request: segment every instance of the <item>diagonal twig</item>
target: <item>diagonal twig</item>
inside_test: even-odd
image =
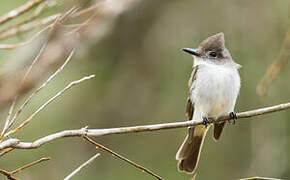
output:
[[[0,30],[0,37],[3,33],[4,34],[9,31],[11,31],[11,29],[15,29],[14,30],[18,28],[20,26],[34,20],[35,19],[42,13],[46,6],[46,5],[47,4],[43,3],[39,5],[35,10],[33,14],[26,19],[14,24],[13,24],[10,26],[2,30]],[[16,33],[18,33],[17,31]]]
[[[31,0],[29,1],[23,5],[13,10],[12,10],[6,14],[5,14],[2,16],[0,16],[0,25],[5,23],[12,19],[13,19],[18,16],[28,11],[39,4],[45,1],[43,0]]]
[[[5,134],[5,138],[6,137],[16,132],[26,125],[40,112],[49,104],[65,92],[75,85],[76,85],[82,82],[90,79],[96,76],[94,75],[89,75],[91,76],[87,76],[80,79],[72,82],[68,84],[65,88],[60,91],[54,96],[52,97],[41,106],[33,113],[24,121],[17,127],[15,129],[11,130],[7,133]]]
[[[0,157],[4,156],[6,153],[10,153],[9,152],[14,150],[14,148],[7,148],[1,151],[3,152],[0,153]]]
[[[142,171],[147,173],[151,175],[160,180],[162,180],[164,179],[150,170],[140,165],[117,153],[106,147],[105,146],[98,143],[89,138],[88,136],[84,135],[83,138],[87,140],[89,142],[95,145],[97,147],[95,148],[100,148],[106,151],[122,160],[136,167],[137,168],[142,170]]]
[[[76,174],[82,169],[87,166],[99,156],[101,155],[98,153],[96,154],[84,163],[82,164],[70,174],[64,178],[64,180],[68,180],[72,178],[70,177],[72,177]]]
[[[46,157],[39,159],[23,166],[17,169],[10,172],[2,169],[0,169],[0,173],[4,175],[10,180],[18,180],[17,178],[13,177],[13,175],[25,169],[40,163],[46,161],[50,160],[50,158],[49,157]]]
[[[78,9],[78,7],[73,7],[62,15],[57,17],[57,18],[54,22],[54,23],[47,26],[38,32],[33,36],[29,39],[25,41],[13,44],[0,44],[0,49],[8,49],[6,50],[18,48],[26,45],[30,43],[34,40],[44,32],[49,29],[55,29],[52,27],[54,27],[59,24],[62,23],[74,14]]]
[[[35,165],[42,162],[50,160],[50,157],[46,157],[39,159],[23,166],[15,170],[11,171],[11,174],[15,174],[25,169]]]
[[[49,25],[55,22],[61,15],[60,12],[59,14],[55,14],[40,20],[17,26],[6,30],[1,33],[0,34],[0,40],[2,40],[8,38],[17,34],[23,33],[40,27],[45,25]]]
[[[74,50],[72,50],[69,55],[66,59],[64,63],[47,79],[44,83],[31,94],[19,108],[10,122],[8,128],[10,128],[16,119],[22,111],[35,95],[51,82],[64,68],[68,63],[71,59],[74,53]]]
[[[0,49],[7,49],[5,50],[15,49],[26,45],[32,42],[43,33],[47,30],[51,28],[53,26],[48,25],[50,26],[47,26],[38,32],[36,34],[26,41],[21,42],[13,44],[0,44]]]
[[[12,114],[17,100],[18,98],[18,96],[16,96],[13,101],[9,109],[8,115],[5,122],[0,138],[0,142],[4,139],[4,135],[11,126],[13,123],[17,116],[18,113],[18,116],[20,112],[23,108],[17,112],[13,118],[14,119],[10,120]],[[24,76],[20,83],[20,86],[22,86],[28,75],[31,71],[34,66],[38,61],[43,52],[47,45],[47,42],[45,42],[40,49],[37,55],[32,62]]]

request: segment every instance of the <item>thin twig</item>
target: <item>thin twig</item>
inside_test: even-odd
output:
[[[32,0],[30,1],[29,1],[23,5],[15,9],[0,17],[0,25],[5,23],[14,18],[28,11],[39,4],[45,1],[43,0]]]
[[[15,174],[25,169],[35,165],[42,162],[50,160],[50,157],[46,157],[39,159],[35,161],[25,165],[11,172],[11,174]]]
[[[0,30],[0,34],[2,35],[2,34],[7,32],[11,30],[12,29],[16,29],[20,26],[29,22],[37,18],[42,12],[46,6],[46,5],[47,4],[43,3],[39,5],[36,9],[34,13],[26,19],[12,25],[2,30]]]
[[[24,87],[17,89],[19,82],[23,77],[20,73],[16,73],[18,69],[10,69],[8,74],[15,74],[15,76],[11,77],[8,76],[0,79],[1,83],[0,90],[0,99],[0,108],[4,108],[8,104],[10,105],[14,98],[17,94],[22,95],[30,90],[49,72],[55,67],[58,63],[63,61],[63,56],[68,53],[69,50],[75,47],[80,47],[84,49],[88,46],[88,42],[93,38],[95,42],[100,40],[100,37],[106,36],[111,29],[111,24],[115,23],[119,16],[139,1],[120,1],[119,6],[114,6],[111,1],[102,1],[102,6],[101,10],[92,22],[91,22],[80,31],[78,37],[74,34],[68,37],[63,35],[64,31],[60,30],[61,26],[55,26],[57,27],[53,33],[53,37],[57,37],[51,40],[45,54],[42,58],[41,62],[38,66],[39,70],[31,73],[27,82]],[[74,15],[73,13],[69,18],[69,20],[73,20]],[[69,22],[75,23],[74,20]],[[77,11],[76,14],[81,11]]]
[[[40,159],[25,165],[15,170],[10,172],[2,169],[0,169],[0,173],[4,175],[10,180],[19,180],[11,175],[13,175],[25,169],[40,163],[51,159],[49,157],[45,157]]]
[[[56,14],[45,18],[38,21],[29,23],[14,27],[15,28],[8,29],[2,33],[0,33],[0,40],[2,40],[13,36],[17,34],[19,34],[30,31],[31,30],[38,28],[45,25],[49,25],[55,22],[61,15],[62,14]]]
[[[10,172],[6,171],[7,170],[0,169],[0,174],[2,174],[6,176],[8,178],[6,179],[13,180],[20,180],[12,176]]]
[[[57,24],[62,23],[69,17],[75,13],[78,9],[77,7],[74,7],[72,8],[62,15],[57,17],[57,18],[53,24],[47,26],[43,29],[38,32],[33,36],[29,39],[29,40],[18,43],[12,44],[0,44],[0,49],[8,49],[6,50],[18,48],[26,45],[30,43],[35,39],[42,33],[46,31],[48,29],[52,28],[57,25]]]
[[[19,110],[17,112],[11,121],[10,120],[12,114],[16,103],[18,98],[18,96],[16,96],[13,101],[10,107],[7,118],[6,119],[5,124],[2,131],[0,138],[0,142],[2,142],[4,138],[4,135],[11,126],[19,114],[23,107]],[[47,45],[47,42],[45,42],[40,49],[40,50],[37,55],[34,59],[29,67],[26,72],[23,78],[20,83],[20,87],[22,86],[28,75],[31,71],[34,66],[39,59]]]
[[[66,177],[65,176],[64,180],[68,180],[76,174],[82,169],[88,165],[93,161],[99,156],[101,155],[98,153],[97,154],[90,158],[89,160],[82,164],[70,174]]]
[[[0,153],[0,157],[4,156],[5,154],[12,151],[13,150],[15,149],[13,148],[7,148],[1,151],[3,152]]]
[[[10,122],[8,128],[10,128],[16,119],[20,114],[26,106],[36,94],[40,91],[52,81],[52,79],[58,75],[58,73],[60,73],[68,63],[71,59],[74,53],[74,50],[72,50],[67,58],[60,68],[57,69],[45,82],[30,95],[19,108]],[[1,135],[1,139],[3,138]]]
[[[44,32],[52,27],[52,26],[49,25],[38,32],[36,34],[26,41],[20,42],[21,43],[9,44],[0,44],[0,49],[4,49],[8,50],[18,48],[26,45],[32,42]]]
[[[203,123],[202,119],[197,121],[190,121],[178,122],[158,124],[141,126],[125,127],[118,128],[98,129],[84,129],[70,130],[66,130],[46,136],[36,140],[33,142],[22,142],[16,139],[10,139],[3,141],[0,145],[0,150],[11,147],[11,148],[22,149],[34,149],[39,147],[42,145],[60,138],[69,137],[77,137],[75,136],[81,137],[85,135],[93,137],[106,136],[104,135],[120,134],[131,133],[142,132],[162,130],[169,129],[183,128],[185,127],[201,125]],[[239,113],[237,113],[238,121],[247,118],[266,114],[284,110],[290,109],[290,102],[286,103],[268,107],[257,109]],[[211,118],[209,119],[209,123],[218,122],[223,122],[233,119],[229,116],[224,116],[214,120]]]
[[[89,24],[93,19],[95,16],[95,14],[94,14],[89,17],[91,18],[89,18],[84,22],[80,24],[76,28],[71,31],[67,33],[66,34],[66,35],[70,35],[76,33],[77,33],[83,28]]]
[[[54,96],[52,97],[41,106],[28,118],[19,125],[19,126],[5,134],[5,138],[6,137],[16,132],[26,125],[40,112],[49,104],[52,102],[61,95],[75,85],[76,85],[82,82],[90,79],[96,76],[94,75],[89,75],[91,76],[87,76],[80,79],[72,82],[68,84],[65,88],[60,91]]]
[[[102,145],[94,141],[87,136],[86,135],[82,137],[84,137],[84,139],[85,139],[96,146],[96,148],[100,148],[106,151],[122,160],[136,167],[137,168],[142,170],[142,171],[147,173],[151,175],[160,180],[162,180],[164,179],[150,170],[136,163],[121,155],[104,146],[105,145]]]
[[[75,17],[79,17],[84,15],[85,14],[91,14],[92,11],[94,11],[98,10],[101,6],[102,8],[103,2],[102,3],[98,2],[100,3],[94,3],[96,4],[92,5],[89,7],[82,10],[81,10],[73,15],[72,14],[73,19]]]

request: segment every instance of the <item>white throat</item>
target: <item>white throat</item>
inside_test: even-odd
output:
[[[211,65],[215,65],[221,67],[225,67],[232,68],[230,67],[237,69],[241,68],[241,65],[238,64],[233,61],[228,61],[224,63],[218,64],[213,62],[212,60],[208,59],[200,58],[202,57],[192,56],[194,57],[194,61],[193,66],[202,65],[200,64]]]

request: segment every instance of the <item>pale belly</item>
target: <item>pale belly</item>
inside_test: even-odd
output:
[[[195,88],[193,89],[191,98],[194,103],[195,101],[195,111],[196,111],[203,116],[210,117],[218,117],[229,113],[234,111],[234,107],[237,96],[239,91],[240,85],[240,80],[236,70],[225,68],[218,68],[214,67],[204,67],[199,69],[196,80],[195,84]]]

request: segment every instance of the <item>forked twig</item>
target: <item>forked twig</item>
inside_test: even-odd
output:
[[[46,157],[39,159],[35,161],[25,165],[11,172],[11,174],[15,174],[25,169],[35,165],[42,162],[50,160],[50,157]]]
[[[12,120],[10,121],[11,116],[13,112],[16,102],[18,98],[18,96],[16,96],[13,101],[9,109],[8,115],[6,119],[5,124],[2,131],[0,138],[0,141],[1,143],[4,138],[4,135],[11,126],[15,120],[17,116],[14,116]],[[40,49],[40,50],[37,55],[34,59],[29,67],[20,83],[20,86],[22,86],[28,75],[31,71],[34,66],[39,59],[47,45],[47,42],[45,42]],[[24,108],[22,106],[22,109],[17,112],[19,116],[20,111]]]
[[[0,169],[0,173],[4,175],[10,180],[18,180],[17,178],[13,177],[13,175],[25,169],[40,163],[46,161],[50,160],[50,158],[49,157],[46,157],[39,159],[23,166],[17,169],[10,172],[2,169]]]
[[[94,141],[87,136],[85,135],[82,137],[87,140],[89,142],[95,145],[97,147],[95,148],[100,148],[106,151],[122,160],[136,167],[137,168],[142,170],[142,171],[147,173],[151,175],[160,180],[162,180],[164,179],[150,170],[130,160],[124,157],[108,148]]]
[[[40,112],[49,104],[52,102],[61,95],[75,85],[76,85],[82,82],[90,79],[96,76],[94,75],[89,75],[91,76],[87,76],[75,81],[69,83],[65,88],[60,91],[54,96],[52,97],[41,106],[24,121],[17,127],[15,129],[11,130],[7,133],[6,133],[4,137],[6,137],[16,132],[29,123],[30,123],[33,118]]]
[[[12,176],[10,172],[2,169],[0,169],[0,174],[2,174],[6,176],[8,178],[6,179],[13,180],[20,180]]]
[[[96,154],[84,163],[82,164],[70,174],[64,178],[64,180],[68,180],[76,174],[82,169],[87,166],[99,156],[101,155],[98,153]]]
[[[30,95],[19,108],[10,122],[8,128],[10,128],[16,119],[22,111],[35,95],[51,82],[53,78],[54,78],[61,72],[71,59],[74,53],[74,50],[72,50],[69,55],[65,61],[62,65],[62,66],[57,69],[45,82]],[[2,135],[1,138],[2,140]]]

